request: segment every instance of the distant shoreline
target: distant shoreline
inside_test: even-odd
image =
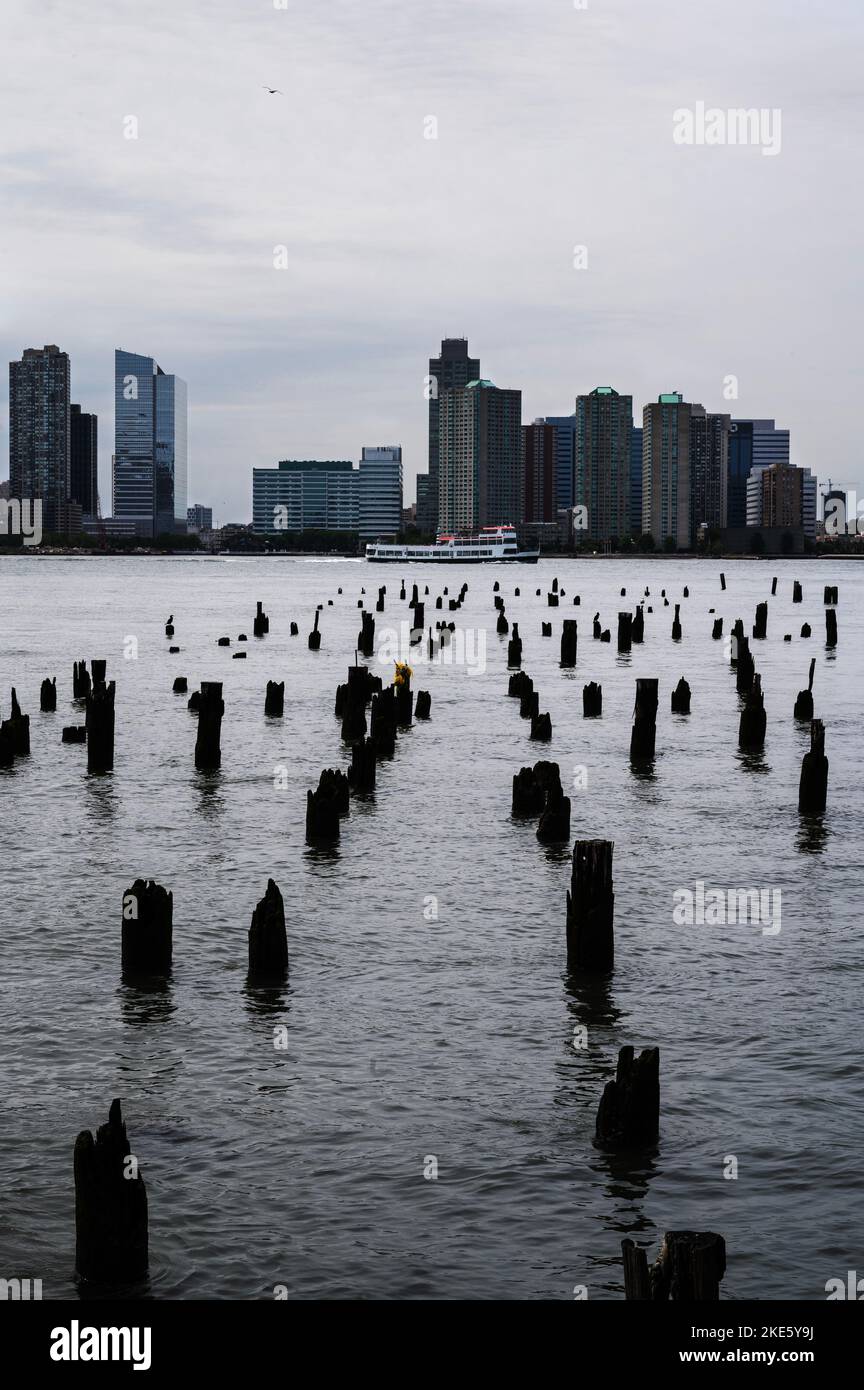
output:
[[[95,549],[22,547],[13,548],[0,547],[0,558],[79,558],[98,559],[179,558],[190,559],[239,558],[339,559],[365,561],[365,556],[341,551],[245,550],[203,551],[148,549]],[[614,560],[659,562],[672,559],[699,562],[713,562],[739,560],[762,562],[794,560],[800,562],[828,560],[864,560],[864,547],[860,553],[827,551],[784,555],[765,555],[730,553],[708,556],[685,552],[647,551],[579,554],[571,552],[541,552],[539,560],[581,561]],[[405,565],[409,567],[423,562],[406,560]],[[442,568],[454,567],[450,562],[435,566]],[[488,561],[492,566],[501,562]]]

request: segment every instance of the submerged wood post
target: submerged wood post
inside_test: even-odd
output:
[[[594,1142],[596,1147],[608,1150],[627,1150],[653,1145],[659,1134],[659,1048],[646,1048],[636,1058],[633,1046],[620,1048],[615,1079],[607,1083],[599,1105]]]
[[[682,635],[680,619],[680,604],[675,603],[674,614],[672,629],[672,640],[680,640]]]
[[[740,694],[747,694],[752,687],[755,674],[755,667],[752,655],[749,648],[749,640],[742,635],[737,642],[736,689]]]
[[[308,636],[308,649],[314,651],[320,650],[321,642],[321,634],[318,628],[319,616],[319,610],[316,608],[313,629]]]
[[[816,662],[814,657],[810,662],[808,686],[806,690],[799,691],[794,707],[793,718],[804,721],[812,721],[814,711],[813,692],[813,684]]]
[[[571,887],[567,894],[567,925],[566,929],[568,969],[608,973],[614,966],[614,897],[612,867],[614,843],[606,840],[576,840],[573,851]]]
[[[357,646],[360,653],[367,658],[371,658],[374,652],[375,622],[371,612],[364,610],[361,616],[361,629],[358,635]]]
[[[565,667],[575,667],[577,658],[578,625],[576,620],[570,619],[563,619],[560,653],[560,666]]]
[[[137,879],[122,898],[121,966],[124,978],[164,977],[170,975],[172,966],[173,934],[173,894],[154,881]]]
[[[600,640],[602,631],[599,617],[599,613],[595,613],[593,620],[593,638],[596,640]]]
[[[341,688],[344,693],[341,710],[342,717],[341,734],[342,739],[348,742],[365,737],[367,729],[365,709],[369,695],[368,684],[368,672],[366,667],[357,665],[348,668],[348,680],[346,685]]]
[[[269,618],[263,610],[263,606],[261,601],[257,601],[256,614],[253,620],[253,635],[256,637],[261,637],[269,632]]]
[[[658,703],[658,679],[639,678],[636,682],[636,697],[634,711],[634,722],[631,735],[630,758],[634,761],[653,758],[655,751],[656,729],[656,718]]]
[[[265,715],[277,717],[282,717],[284,710],[284,693],[285,683],[268,680],[265,695]]]
[[[823,597],[824,604],[838,604],[838,586],[824,586]]]
[[[671,695],[671,711],[675,713],[690,714],[691,694],[690,686],[687,681],[682,677],[673,691]]]
[[[675,1231],[665,1233],[658,1258],[649,1269],[647,1251],[628,1238],[621,1241],[624,1270],[625,1300],[658,1301],[719,1301],[719,1285],[726,1271],[726,1250],[724,1237],[714,1232]]]
[[[307,842],[311,844],[338,841],[340,834],[340,821],[339,804],[333,786],[319,784],[318,789],[307,791],[306,834]]]
[[[747,695],[745,705],[741,712],[739,727],[739,747],[746,750],[759,750],[764,746],[767,718],[765,710],[760,676],[755,674],[751,688]]]
[[[799,786],[799,813],[812,815],[821,815],[826,810],[828,773],[829,763],[824,751],[825,731],[823,721],[814,719],[811,723],[811,748],[803,757]]]
[[[547,788],[545,794],[545,805],[541,814],[536,833],[539,843],[549,844],[567,842],[570,836],[570,814],[571,806],[570,799],[563,794],[559,774]],[[552,765],[557,770],[557,763]]]
[[[222,682],[202,682],[198,705],[198,727],[195,750],[195,766],[200,770],[218,769],[221,764],[221,723],[225,708],[222,696]]]
[[[514,622],[512,626],[511,634],[508,644],[508,668],[517,668],[521,667],[522,650],[522,642],[518,630],[518,623]]]
[[[602,686],[593,681],[583,687],[583,718],[599,717],[602,715]]]
[[[268,882],[264,897],[259,901],[254,911],[248,935],[248,953],[249,957],[248,976],[250,983],[277,982],[283,979],[288,972],[289,961],[283,897],[272,877]]]
[[[6,726],[11,736],[15,756],[27,756],[30,752],[30,725],[29,716],[22,713],[14,686],[11,691],[11,711],[9,720],[5,721]]]
[[[43,679],[40,689],[40,710],[43,712],[55,712],[57,696],[56,693],[56,677]]]
[[[640,603],[633,614],[631,628],[631,639],[633,644],[642,644],[644,640],[644,610]]]
[[[418,719],[424,720],[429,719],[431,711],[431,694],[427,691],[421,690],[416,693],[414,716]]]
[[[802,602],[802,587],[799,581],[795,580],[793,583],[793,603],[798,603]]]
[[[106,685],[103,680],[95,684],[86,701],[86,719],[88,762],[88,773],[101,773],[113,770],[114,762],[115,698],[115,681]]]
[[[829,649],[837,646],[837,619],[836,610],[832,607],[825,610],[826,628],[826,645]]]
[[[116,1285],[136,1283],[146,1278],[148,1269],[148,1211],[146,1191],[136,1158],[132,1157],[119,1099],[115,1099],[110,1106],[108,1123],[97,1128],[95,1140],[90,1130],[80,1132],[75,1142],[73,1163],[74,1169],[76,1233],[76,1269],[81,1278],[93,1283]]]
[[[777,577],[773,577],[772,580],[771,594],[772,596],[776,595],[776,590],[778,581]]]
[[[551,715],[547,712],[534,711],[531,719],[530,738],[536,741],[551,741],[552,733]],[[538,698],[535,692],[535,699]]]
[[[90,676],[88,671],[86,661],[81,661],[73,663],[73,699],[85,699],[90,690],[91,686]]]
[[[631,650],[632,634],[632,614],[628,611],[618,613],[617,641],[617,650],[620,652],[628,652]]]
[[[9,721],[1,721],[0,726],[0,767],[10,767],[14,765],[15,754],[14,741]],[[64,736],[63,741],[67,741]]]
[[[723,632],[723,618],[715,618],[713,623],[712,632],[712,639],[716,640],[722,638]]]
[[[767,601],[757,604],[754,626],[752,629],[752,637],[758,640],[767,638],[767,629],[768,607]]]
[[[722,571],[720,574],[720,579],[721,591],[725,591],[726,585],[725,575]]]
[[[535,817],[542,814],[546,800],[546,789],[538,779],[533,768],[524,767],[513,776],[511,812],[514,817]]]
[[[355,741],[352,745],[352,760],[347,772],[349,783],[352,791],[366,793],[374,790],[376,782],[376,746],[372,736]]]

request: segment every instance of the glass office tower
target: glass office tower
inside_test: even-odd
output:
[[[115,519],[131,521],[142,538],[186,531],[188,453],[186,384],[178,377],[164,373],[151,357],[115,350],[115,449],[113,479],[113,512]]]

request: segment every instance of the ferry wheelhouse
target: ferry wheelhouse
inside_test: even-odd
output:
[[[430,561],[436,563],[474,563],[490,561],[536,563],[540,550],[520,550],[515,527],[511,525],[486,526],[476,534],[464,536],[440,533],[434,545],[416,545],[381,542],[368,543],[366,547],[366,560],[378,562],[393,562]]]

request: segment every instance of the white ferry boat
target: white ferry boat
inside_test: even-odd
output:
[[[539,557],[539,550],[519,550],[516,529],[511,525],[483,527],[477,535],[466,536],[439,534],[435,545],[411,545],[381,542],[368,543],[366,547],[366,560],[378,562],[398,562],[423,561],[461,563],[472,563],[490,561],[536,563]]]

